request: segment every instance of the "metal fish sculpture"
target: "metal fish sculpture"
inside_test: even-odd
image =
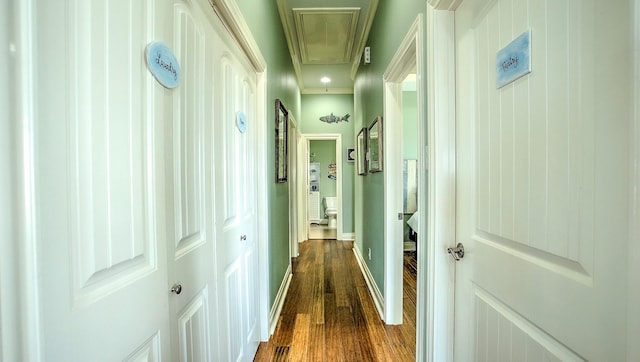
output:
[[[323,116],[319,118],[322,121],[328,123],[334,123],[341,122],[343,121],[348,122],[348,118],[351,116],[348,113],[341,117],[340,116],[336,116],[332,113],[329,115]]]

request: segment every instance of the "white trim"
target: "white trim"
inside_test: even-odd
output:
[[[402,240],[404,220],[397,215],[402,214],[402,137],[402,82],[415,67],[416,73],[416,81],[418,117],[418,149],[422,149],[426,144],[424,124],[425,103],[423,93],[423,32],[423,15],[419,13],[390,62],[383,76],[384,85],[383,96],[384,110],[383,125],[384,163],[384,256],[385,314],[384,319],[387,324],[402,324],[403,278],[403,243],[397,241]],[[426,196],[424,188],[424,173],[420,171],[418,191],[419,205],[424,205],[424,200]],[[423,155],[418,153],[418,164],[423,164]],[[422,234],[418,226],[418,235]],[[419,324],[423,323],[418,319]]]
[[[629,218],[630,228],[628,246],[628,276],[627,289],[628,293],[627,310],[627,361],[640,361],[640,345],[638,341],[640,337],[640,311],[637,307],[640,303],[640,291],[637,286],[640,285],[640,266],[638,262],[640,258],[640,130],[640,105],[638,101],[640,94],[640,0],[632,1],[633,10],[631,16],[632,34],[631,38],[632,62],[633,69],[631,71],[633,76],[632,89],[631,129],[630,182],[630,194],[632,198],[630,205]]]
[[[338,239],[338,240],[343,241],[355,241],[355,233],[342,233]]]
[[[335,140],[336,144],[336,196],[339,200],[338,205],[338,212],[336,238],[343,234],[343,191],[343,178],[342,174],[343,158],[339,156],[342,154],[342,134],[336,133],[327,133],[309,134],[303,133],[301,136],[301,145],[303,149],[301,154],[305,155],[304,160],[309,160],[309,142],[313,140]],[[307,164],[305,162],[301,162],[304,170],[299,170],[298,176],[301,176],[297,179],[306,186],[309,183],[308,178]],[[306,207],[300,210],[299,217],[305,218],[305,235],[308,235],[309,223],[307,220],[307,210]],[[305,193],[305,199],[307,194]]]
[[[289,264],[275,300],[270,312],[269,317],[270,322],[269,335],[273,335],[279,319],[288,291],[292,278],[293,277],[291,264]]]
[[[353,251],[368,288],[374,302],[377,311],[381,319],[383,319],[384,313],[384,299],[363,257],[361,252],[356,244],[354,243]]]
[[[267,104],[267,64],[239,8],[234,0],[216,0],[214,4],[209,0],[214,9],[249,59],[256,74],[256,119],[268,119],[270,105]],[[268,236],[270,232],[268,215],[269,211],[268,182],[259,182],[257,192],[258,198],[257,215],[259,263],[258,267],[259,281],[259,334],[261,340],[267,341],[269,337],[269,315],[270,311],[269,280],[269,259]],[[267,131],[267,122],[256,122],[258,143],[255,149],[266,150],[271,143]],[[258,167],[256,174],[258,179],[268,180],[269,168],[267,157],[267,152],[258,152],[256,159]]]
[[[296,168],[297,166],[297,185],[299,198],[298,199],[298,213],[296,216],[295,214],[298,225],[298,232],[297,239],[298,243],[304,242],[308,236],[308,226],[306,223],[306,218],[308,193],[308,189],[306,181],[307,175],[307,165],[308,155],[306,151],[306,142],[304,142],[300,132],[296,133],[297,149],[297,155],[298,153]]]
[[[289,170],[288,180],[289,198],[289,241],[290,258],[299,256],[298,241],[298,229],[299,225],[298,220],[298,212],[299,202],[298,198],[303,194],[299,194],[299,176],[297,167],[291,167]],[[297,123],[292,113],[290,111],[289,116],[288,144],[289,150],[289,165],[297,165],[299,156],[298,151],[298,144],[297,139],[300,132],[298,128]]]
[[[420,360],[431,361],[453,361],[454,296],[455,264],[450,262],[445,251],[448,246],[455,244],[455,174],[456,170],[455,155],[455,57],[454,34],[454,13],[450,11],[440,10],[427,6],[427,119],[430,150],[427,156],[430,169],[427,182],[429,191],[426,238],[431,241],[418,255],[418,263],[427,267],[420,269],[426,274],[418,276],[418,300],[424,299],[427,307],[418,309],[426,312],[426,316],[421,316],[419,312],[417,317],[426,321],[426,325],[420,330],[424,333],[418,340],[423,349],[418,354]]]
[[[14,44],[13,55],[13,66],[15,105],[11,129],[12,133],[14,157],[13,171],[14,201],[14,239],[8,248],[15,259],[11,265],[2,265],[2,273],[7,267],[15,285],[3,285],[3,290],[10,291],[9,295],[15,304],[17,315],[9,316],[4,314],[6,300],[2,298],[3,308],[2,318],[12,318],[8,322],[16,327],[11,333],[16,333],[14,346],[5,345],[3,336],[2,355],[9,360],[42,361],[42,333],[39,303],[37,246],[36,214],[35,205],[36,201],[35,174],[35,134],[36,96],[35,63],[36,11],[34,2],[13,0],[10,5],[13,11],[13,22],[7,25],[11,30],[10,41]]]

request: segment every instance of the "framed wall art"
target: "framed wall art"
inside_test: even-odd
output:
[[[288,142],[288,112],[284,106],[280,99],[276,99],[275,106],[275,165],[276,183],[282,183],[287,182],[287,172],[288,152],[287,148]]]
[[[383,168],[382,160],[383,154],[383,141],[382,143],[383,130],[382,117],[378,115],[371,124],[368,129],[368,140],[367,144],[368,154],[368,171],[372,173],[375,172],[381,172]]]
[[[363,127],[360,131],[357,136],[356,143],[356,159],[357,175],[366,175],[367,173],[366,157],[367,149],[367,128]]]

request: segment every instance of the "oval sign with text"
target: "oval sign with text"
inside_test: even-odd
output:
[[[247,121],[246,116],[242,111],[238,111],[236,119],[236,123],[237,127],[240,132],[241,133],[245,133],[247,129]]]
[[[150,42],[146,48],[146,58],[149,69],[158,82],[167,88],[174,88],[178,86],[180,82],[180,77],[181,73],[179,64],[173,52],[163,42]]]

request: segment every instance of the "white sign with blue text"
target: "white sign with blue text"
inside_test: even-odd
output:
[[[519,36],[506,46],[497,52],[496,59],[496,87],[500,88],[531,72],[531,30],[529,30]]]
[[[162,42],[150,42],[146,48],[146,59],[149,70],[160,84],[167,88],[174,88],[178,86],[180,82],[180,66],[177,59],[171,49]]]

